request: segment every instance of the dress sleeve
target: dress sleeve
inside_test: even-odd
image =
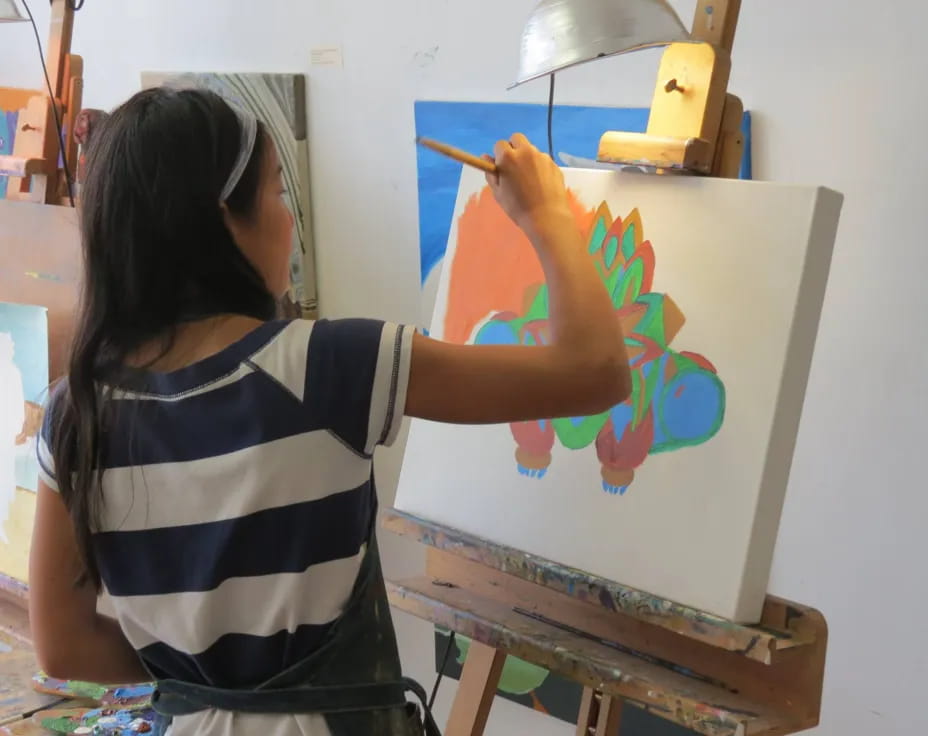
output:
[[[339,320],[321,320],[315,323],[310,336],[308,348],[305,396],[324,423],[346,443],[361,454],[370,455],[378,445],[389,446],[395,441],[403,420],[408,385],[414,328],[370,319],[343,319]]]

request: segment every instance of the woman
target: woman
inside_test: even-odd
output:
[[[374,320],[275,320],[275,300],[287,290],[293,218],[281,198],[283,188],[277,152],[262,125],[209,92],[159,89],[138,93],[106,119],[95,142],[81,198],[86,288],[67,376],[51,397],[38,448],[42,470],[31,559],[31,617],[39,662],[51,676],[111,683],[159,680],[158,705],[176,735],[408,734],[421,727],[405,706],[404,688],[422,691],[402,676],[374,536],[376,501],[371,458],[376,447],[393,443],[404,415],[443,422],[498,423],[598,412],[625,400],[630,382],[621,328],[571,215],[561,172],[520,135],[495,147],[499,174],[487,177],[500,204],[533,241],[550,287],[554,344],[539,347],[457,346],[428,339],[407,327]],[[116,609],[115,621],[96,611],[99,591],[107,591]]]

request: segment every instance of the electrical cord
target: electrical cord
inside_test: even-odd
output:
[[[455,643],[456,633],[451,631],[448,642],[444,652],[441,664],[428,704],[429,711],[433,709],[437,696],[440,684],[444,676],[450,654]]]
[[[554,160],[553,131],[553,112],[554,104],[555,82],[555,74],[551,72],[550,81],[548,106],[547,115],[547,129],[549,156]]]
[[[71,207],[75,207],[72,180],[65,149],[63,128],[47,68],[43,49],[37,25],[27,0],[22,0],[35,36],[41,63],[55,120],[58,137],[59,151],[64,168],[69,200]],[[72,9],[79,10],[84,5],[84,0],[78,0],[77,4],[74,0],[68,0],[71,4]]]

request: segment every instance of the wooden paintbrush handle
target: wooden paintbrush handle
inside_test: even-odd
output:
[[[465,165],[468,165],[488,173],[497,173],[497,168],[494,163],[443,143],[427,138],[417,138],[417,143],[429,149],[453,159]]]

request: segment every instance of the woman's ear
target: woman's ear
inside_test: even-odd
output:
[[[228,205],[224,202],[220,202],[220,208],[225,225],[231,234],[235,242],[241,247],[243,240],[242,222],[229,210]]]

